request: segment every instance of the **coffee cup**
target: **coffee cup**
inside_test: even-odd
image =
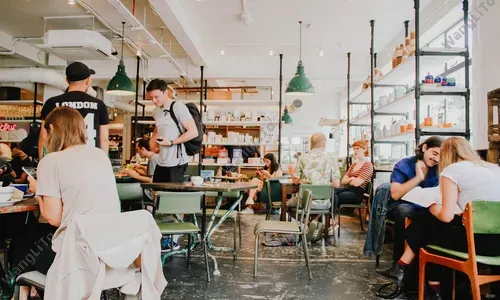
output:
[[[201,186],[203,182],[203,178],[199,176],[191,176],[191,181],[194,186]]]

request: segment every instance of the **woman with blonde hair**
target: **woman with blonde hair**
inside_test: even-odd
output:
[[[39,163],[37,171],[37,180],[30,178],[30,189],[36,192],[42,220],[36,224],[28,225],[24,233],[12,241],[11,247],[12,269],[19,268],[23,273],[35,270],[46,275],[56,255],[60,250],[67,226],[71,220],[80,215],[97,214],[120,214],[120,207],[114,174],[110,161],[105,152],[98,148],[86,144],[87,140],[85,122],[78,111],[69,107],[58,107],[47,116],[44,126],[48,134],[47,146],[50,153],[43,158]],[[40,254],[26,262],[26,257],[33,251]],[[21,298],[28,297],[26,292]]]
[[[401,287],[405,269],[414,259],[420,248],[430,244],[467,253],[467,240],[461,214],[456,214],[457,210],[463,211],[468,203],[475,200],[500,201],[500,167],[496,165],[482,161],[477,153],[465,139],[460,137],[450,137],[444,141],[441,147],[439,167],[440,173],[440,186],[442,203],[430,205],[429,209],[415,215],[412,219],[412,224],[405,230],[405,237],[408,244],[403,255],[397,264],[393,266],[387,276],[395,283]],[[500,240],[493,235],[484,234],[475,236],[477,255],[500,255],[500,249],[496,246]],[[428,266],[429,291],[440,300],[440,274],[432,264]]]

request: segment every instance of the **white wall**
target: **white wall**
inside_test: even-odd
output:
[[[472,130],[472,140],[473,146],[477,149],[488,149],[488,143],[487,92],[500,87],[500,41],[498,38],[500,35],[500,1],[475,0],[471,8],[477,8],[471,12],[478,20],[477,25],[473,30],[472,42],[473,46],[473,53],[472,76],[474,83],[472,94],[473,99],[471,112]],[[494,3],[491,7],[488,3]]]

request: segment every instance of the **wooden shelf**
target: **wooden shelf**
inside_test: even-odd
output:
[[[22,105],[29,106],[34,104],[34,100],[0,100],[0,105]],[[42,105],[43,105],[43,102],[38,100],[37,99],[37,104]]]
[[[261,143],[257,144],[249,143],[233,143],[229,142],[225,143],[221,142],[204,142],[201,144],[206,145],[213,145],[232,146],[277,146],[280,144],[276,143]]]

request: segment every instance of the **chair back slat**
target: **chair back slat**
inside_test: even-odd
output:
[[[169,214],[194,214],[202,212],[202,200],[203,192],[157,192],[157,209],[156,213]]]
[[[301,211],[300,224],[304,224],[304,220],[307,224],[307,220],[309,220],[312,202],[312,191],[308,189],[303,189],[301,193],[299,193],[299,202],[302,208],[303,208]]]
[[[500,202],[490,201],[476,200],[471,203],[472,207],[473,223],[473,228],[474,234],[500,234],[500,222],[497,221],[500,215]]]
[[[304,190],[308,189],[312,192],[312,196],[313,200],[333,199],[332,198],[333,194],[333,186],[329,184],[322,185],[302,184],[301,183],[300,188]]]
[[[143,197],[143,190],[141,186],[141,183],[137,182],[137,183],[116,183],[119,199],[121,201],[141,201]]]

